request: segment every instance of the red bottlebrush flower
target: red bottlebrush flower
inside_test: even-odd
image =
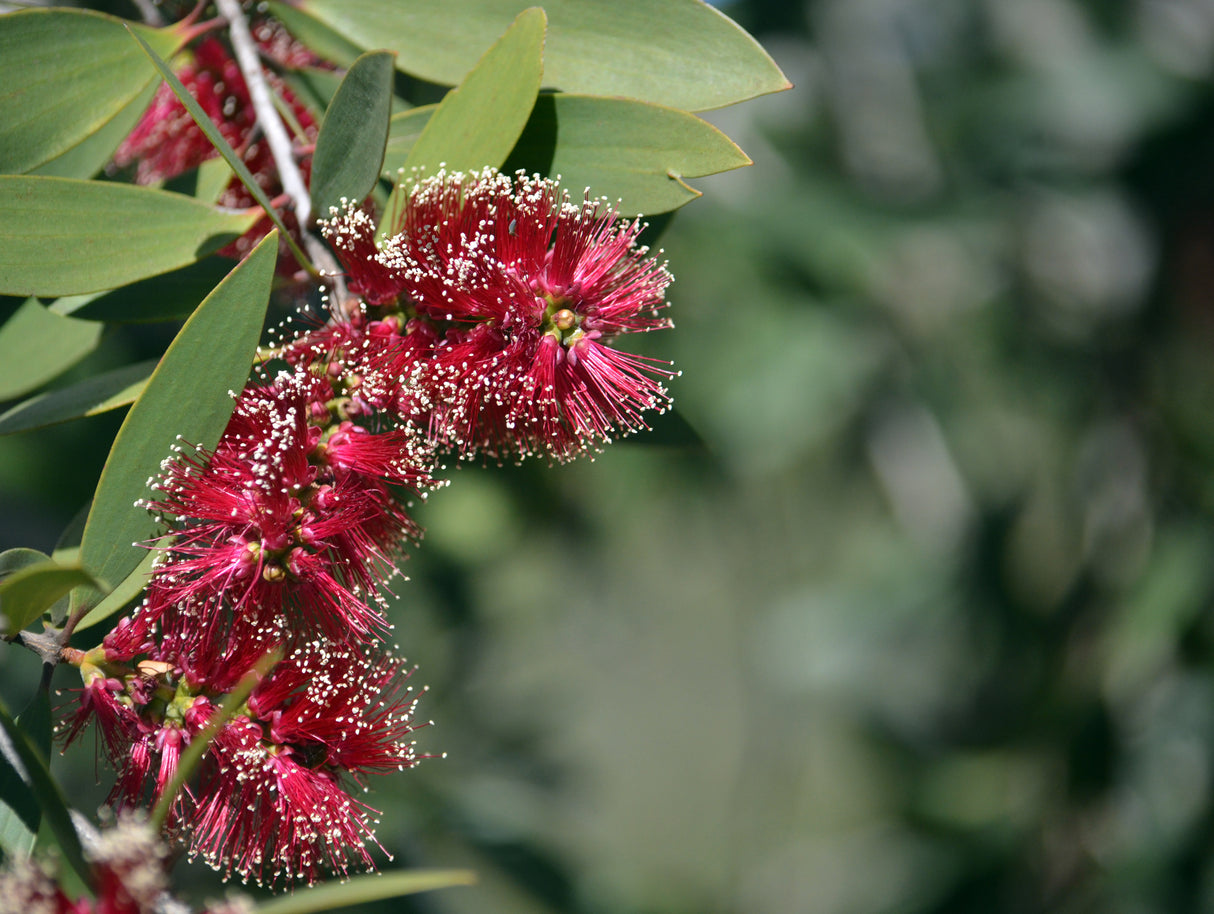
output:
[[[270,149],[261,138],[247,85],[234,57],[218,38],[206,34],[191,49],[191,58],[176,72],[183,84],[202,107],[271,199],[282,193],[282,187]],[[153,184],[180,175],[219,155],[168,85],[162,84],[140,121],[115,152],[114,163],[117,167],[136,166],[135,181],[141,184]],[[289,66],[315,64],[319,60],[285,33],[277,23],[262,21],[252,31],[265,53]],[[299,140],[310,145],[314,142],[319,128],[313,115],[274,73],[266,73],[267,83],[288,109],[304,134]],[[274,225],[267,215],[242,236],[219,251],[222,256],[243,257]],[[238,178],[233,177],[216,203],[239,210],[255,205],[255,200]],[[310,156],[301,157],[300,167],[306,181],[310,178]],[[297,230],[292,212],[282,213],[290,230]],[[281,268],[288,273],[295,269],[294,259]],[[290,254],[284,242],[283,253]]]
[[[90,722],[96,723],[107,756],[112,760],[121,757],[139,736],[139,719],[132,711],[129,701],[125,701],[125,684],[119,679],[108,677],[92,664],[81,667],[84,684],[75,714],[61,726],[61,730],[65,743],[72,743]]]
[[[263,53],[282,67],[293,70],[308,68],[326,68],[330,67],[308,47],[295,39],[275,18],[259,17],[255,14],[251,22],[251,34]],[[245,4],[251,6],[257,4]]]
[[[84,854],[90,865],[94,896],[72,900],[47,871],[32,861],[11,859],[0,873],[0,911],[33,914],[162,914],[172,911],[188,914],[190,909],[169,895],[167,889],[167,851],[150,828],[135,818],[123,817],[112,827],[99,832],[87,831],[82,837]],[[243,896],[234,896],[219,904],[210,906],[202,914],[252,914],[253,905]]]
[[[367,844],[374,844],[375,811],[351,797],[341,782],[347,778],[361,787],[363,774],[411,768],[419,759],[410,736],[416,701],[397,660],[346,647],[312,642],[279,664],[248,700],[249,720],[225,726],[211,751],[215,763],[203,772],[191,848],[217,869],[261,882],[300,879],[312,883],[327,869],[345,874],[352,868],[373,867]]]
[[[0,896],[9,904],[11,911],[45,912],[49,914],[87,914],[87,908],[82,911],[66,894],[48,872],[30,860],[8,859],[5,868],[0,869]]]
[[[156,910],[162,910],[168,901],[166,872],[167,852],[153,831],[137,819],[123,818],[112,828],[87,836],[83,842],[85,853],[91,865],[97,896],[94,909],[98,914],[148,914]]]
[[[322,221],[326,236],[333,245],[346,269],[346,277],[349,290],[370,305],[378,306],[396,303],[405,290],[405,285],[392,268],[380,262],[380,251],[376,242],[377,224],[372,215],[364,208],[349,206],[343,211],[331,210],[328,221]]]
[[[270,884],[298,879],[311,883],[327,872],[373,867],[368,845],[374,845],[375,811],[350,795],[350,785],[364,789],[364,776],[412,767],[420,760],[411,737],[417,697],[407,682],[410,673],[399,659],[363,648],[314,640],[295,647],[254,690],[240,713],[224,723],[205,754],[193,787],[179,796],[170,824],[182,831],[191,851],[225,874]],[[249,669],[197,649],[207,641],[195,627],[193,637],[165,639],[143,658],[112,658],[101,648],[86,656],[107,678],[120,681],[131,726],[124,732],[130,740],[125,751],[109,754],[120,773],[110,801],[121,810],[159,800],[175,770],[181,751],[208,726],[228,689]]]
[[[165,635],[173,635],[176,623],[224,628],[230,621],[249,637],[259,633],[262,641],[322,633],[333,640],[364,640],[387,626],[375,604],[383,581],[394,573],[393,559],[402,540],[421,535],[389,488],[400,485],[416,491],[432,484],[426,468],[430,457],[411,432],[399,428],[375,433],[346,422],[327,432],[336,395],[331,382],[302,370],[280,374],[272,384],[248,388],[241,396],[227,428],[213,454],[198,453],[166,462],[154,509],[171,520],[172,543],[153,577],[143,612],[152,621],[179,604]]]
[[[645,411],[664,410],[670,401],[661,382],[673,374],[663,363],[614,349],[610,344],[621,335],[671,326],[660,314],[671,274],[638,243],[641,223],[623,221],[600,200],[572,203],[554,181],[520,174],[510,177],[488,169],[472,174],[442,172],[413,186],[394,234],[375,249],[369,217],[354,208],[334,216],[324,226],[350,276],[351,287],[371,305],[395,304],[433,328],[434,344],[402,358],[385,347],[380,367],[393,360],[413,393],[401,401],[426,412],[407,416],[427,423],[433,438],[467,456],[478,452],[497,458],[542,453],[562,461],[598,444],[646,427]]]
[[[405,322],[394,313],[372,321],[361,307],[321,328],[306,332],[277,351],[276,355],[294,366],[320,371],[339,382],[349,395],[350,405],[342,407],[350,416],[378,412],[405,418],[409,428],[414,427],[429,414],[430,406],[423,386],[416,379],[426,370],[439,338],[434,326],[426,320],[417,318]]]
[[[84,684],[76,711],[58,730],[65,746],[74,741],[89,723],[96,724],[107,759],[121,774],[108,800],[120,808],[135,808],[143,798],[148,779],[155,764],[154,795],[161,793],[172,778],[186,740],[180,729],[180,721],[148,719],[141,710],[154,701],[162,701],[167,697],[160,681],[161,676],[173,668],[157,658],[156,652],[150,652],[136,663],[133,656],[119,656],[102,647],[86,653],[69,652],[65,658],[79,667]]]
[[[277,182],[265,144],[257,141],[256,120],[248,90],[236,60],[217,36],[205,35],[192,47],[188,61],[177,70],[178,77],[218,127],[225,140],[240,154],[252,172],[267,184]],[[137,184],[153,184],[182,174],[217,156],[217,152],[167,84],[161,84],[149,108],[115,153],[114,162],[119,168],[135,164]],[[275,75],[266,74],[270,86],[288,106],[309,140],[314,140],[318,127],[311,113]]]
[[[136,164],[136,183],[154,184],[190,170],[218,154],[166,82],[159,87],[148,109],[114,154],[114,163],[120,167]],[[192,51],[192,58],[177,70],[178,77],[215,123],[228,143],[239,149],[252,129],[254,119],[247,90],[237,64],[218,39],[208,36],[200,40]]]

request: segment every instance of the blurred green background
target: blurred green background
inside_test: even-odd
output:
[[[396,587],[396,639],[430,687],[420,745],[449,757],[374,784],[390,866],[473,866],[482,884],[418,898],[408,911],[511,914],[883,914],[895,912],[1182,912],[1214,909],[1214,272],[1214,5],[1209,0],[752,0],[723,7],[768,48],[797,88],[708,116],[755,159],[753,169],[697,182],[706,195],[679,213],[659,240],[677,280],[670,295],[677,330],[642,341],[684,372],[671,386],[680,416],[657,419],[654,434],[569,467],[462,467],[417,515],[430,531]],[[0,441],[0,545],[48,547],[94,485],[113,417]],[[86,748],[56,761],[89,812],[110,786]],[[30,687],[30,658],[0,650],[0,693],[18,705]],[[207,870],[182,864],[175,874],[197,898],[220,891]],[[111,336],[108,347],[162,346],[164,340]]]

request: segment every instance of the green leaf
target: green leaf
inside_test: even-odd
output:
[[[162,58],[144,39],[138,30],[131,29],[130,34],[140,46],[207,138],[228,164],[258,204],[275,225],[299,263],[314,275],[316,269],[292,238],[281,216],[273,206],[260,184],[249,171],[242,159],[232,148],[213,121]]]
[[[160,550],[147,550],[146,554],[133,571],[82,618],[75,628],[77,632],[103,621],[110,616],[124,607],[137,597],[146,587],[155,561],[160,555]]]
[[[503,163],[524,129],[535,102],[543,73],[543,59],[546,16],[539,7],[523,11],[506,32],[493,44],[459,86],[448,94],[438,106],[411,150],[403,167],[436,170],[442,162],[451,170],[464,170]]]
[[[23,767],[10,760],[10,753],[0,750],[0,850],[11,859],[23,859],[28,857],[34,847],[42,816],[37,800],[29,790],[21,774]],[[27,707],[17,719],[17,724],[33,746],[46,758],[49,754],[51,741],[52,721],[48,689],[39,686]]]
[[[6,634],[12,636],[25,629],[57,601],[75,588],[83,586],[105,591],[109,587],[78,566],[65,566],[50,560],[41,563],[30,565],[12,573],[0,581],[0,613],[6,620]]]
[[[110,289],[189,264],[227,244],[249,229],[261,214],[255,210],[242,213],[223,212],[183,195],[125,184],[46,177],[0,175],[0,294],[62,296]]]
[[[80,543],[91,504],[91,500],[76,512],[60,535],[50,557],[61,565],[80,565]],[[85,594],[90,592],[92,588],[80,588],[71,592],[68,598],[61,598],[48,611],[52,626],[62,627],[66,620],[73,597],[78,600]]]
[[[86,885],[91,883],[91,871],[84,858],[79,837],[73,825],[61,790],[50,774],[44,757],[13,719],[6,706],[0,701],[0,779],[0,804],[16,811],[29,808],[31,798],[56,836],[62,854]]]
[[[277,248],[277,233],[271,232],[201,304],[177,335],[120,428],[103,469],[82,540],[81,559],[84,566],[109,581],[122,581],[147,553],[133,543],[146,541],[156,533],[156,522],[135,501],[155,496],[146,486],[148,478],[157,474],[161,461],[169,456],[177,435],[201,449],[214,447],[235,405],[228,391],[243,389],[258,341],[273,277]]]
[[[572,93],[628,97],[693,111],[716,108],[791,87],[781,71],[755,40],[723,14],[699,0],[630,0],[626,4],[595,0],[566,0],[544,5],[550,19],[545,61],[544,85]],[[383,48],[399,52],[397,66],[404,71],[439,84],[457,85],[474,64],[478,53],[528,4],[525,0],[446,0],[442,3],[400,3],[395,0],[302,0],[296,6],[364,48]]]
[[[93,177],[108,163],[123,140],[134,128],[154,97],[158,84],[154,81],[148,85],[114,117],[86,139],[57,157],[31,170],[30,174],[85,179]]]
[[[453,171],[502,165],[522,133],[535,102],[544,68],[543,58],[546,17],[542,9],[532,8],[521,13],[507,31],[488,50],[458,88],[451,91],[437,107],[409,153],[403,168],[433,173],[442,165]],[[398,188],[393,191],[381,223],[381,232],[395,224],[403,207],[404,193]]]
[[[103,328],[97,324],[53,314],[31,297],[0,328],[0,365],[4,366],[0,376],[0,401],[14,398],[39,387],[73,365],[96,347]]]
[[[336,64],[340,67],[349,68],[361,53],[362,49],[316,19],[300,12],[290,4],[271,0],[267,5],[269,14],[282,23],[293,36],[323,58]]]
[[[0,435],[13,434],[98,414],[127,405],[134,401],[142,391],[156,364],[156,360],[149,360],[99,374],[64,388],[44,393],[18,404],[0,416]]]
[[[341,74],[333,71],[309,68],[296,71],[284,72],[283,79],[290,90],[304,103],[317,110],[323,111],[327,109],[342,82]],[[395,99],[394,103],[399,103],[400,99]]]
[[[656,214],[677,208],[701,195],[682,180],[726,171],[750,164],[750,159],[716,127],[686,112],[631,100],[561,94],[539,95],[526,127],[502,170],[511,172],[517,169],[562,177],[562,184],[577,198],[586,187],[592,195],[620,201],[620,212],[626,215]],[[414,141],[433,113],[434,105],[402,113],[392,118],[384,169],[387,174],[402,166]]]
[[[256,905],[255,914],[310,914],[341,909],[354,905],[445,888],[475,884],[477,878],[473,872],[464,870],[421,870],[371,874],[355,877],[340,883],[334,883],[297,890],[293,893]]]
[[[391,111],[394,66],[393,55],[387,52],[374,52],[361,56],[349,70],[328,107],[318,135],[312,162],[311,189],[313,210],[323,217],[344,198],[359,204],[374,188],[381,170]]]
[[[136,323],[178,320],[186,318],[231,269],[234,262],[226,257],[212,256],[199,260],[184,267],[111,290],[85,295],[59,298],[48,306],[51,312],[92,322],[99,321],[110,323]]]
[[[25,768],[19,768],[12,762],[0,734],[0,848],[7,859],[21,860],[28,858],[34,846],[41,819],[41,810],[22,773]]]
[[[396,173],[403,168],[410,152],[437,108],[437,103],[407,110],[394,115],[390,119],[388,140],[386,145],[383,172],[390,180],[396,180]]]
[[[51,557],[37,550],[19,547],[0,552],[0,581],[2,581],[13,573],[31,565],[40,564],[50,561]]]
[[[155,77],[155,70],[130,42],[125,22],[110,16],[82,10],[55,9],[23,11],[0,16],[0,173],[24,173],[59,156],[97,132],[143,92]],[[133,25],[140,35],[163,55],[171,55],[185,42],[185,31],[160,30]]]
[[[630,100],[574,95],[541,96],[505,170],[540,170],[547,164],[547,174],[561,176],[563,185],[577,199],[587,187],[592,195],[619,201],[620,212],[628,215],[655,214],[675,209],[702,195],[683,180],[713,174],[752,164],[750,159],[723,133],[705,121],[683,111]]]
[[[193,195],[196,199],[212,205],[218,201],[229,185],[234,175],[230,167],[221,156],[204,161],[196,171]]]

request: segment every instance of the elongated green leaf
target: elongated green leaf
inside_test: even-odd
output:
[[[233,172],[222,156],[204,161],[197,169],[193,194],[195,198],[203,202],[212,204],[216,203],[227,188],[233,177]]]
[[[95,132],[59,156],[30,170],[30,174],[85,179],[94,177],[107,163],[123,140],[134,128],[152,100],[158,86],[157,81],[152,81],[116,115]]]
[[[786,78],[754,39],[721,13],[698,0],[632,0],[616,3],[599,0],[565,0],[544,5],[550,18],[550,34],[545,56],[545,85],[574,93],[628,97],[693,111],[715,108],[791,87]],[[525,0],[447,0],[441,3],[399,3],[392,0],[303,0],[297,6],[361,47],[396,50],[399,69],[439,84],[458,84],[476,61],[477,55],[528,4]]]
[[[41,394],[15,406],[0,416],[0,435],[12,434],[98,414],[127,405],[134,401],[142,391],[156,364],[156,360],[149,360],[99,374],[67,387]]]
[[[35,690],[33,698],[17,717],[16,721],[33,747],[45,758],[49,758],[52,740],[53,718],[50,702],[49,689],[40,687]]]
[[[593,195],[620,201],[620,211],[626,215],[655,214],[672,210],[702,195],[682,180],[717,173],[750,164],[749,158],[717,128],[686,112],[632,100],[560,94],[539,96],[525,129],[503,169],[508,172],[518,169],[561,177],[564,185],[576,197],[587,187]],[[427,106],[393,116],[384,167],[386,174],[399,168],[436,107]]]
[[[16,755],[4,745],[4,735],[0,732],[0,848],[6,858],[21,860],[28,857],[33,848],[41,820],[41,809],[24,776],[24,767],[9,759]]]
[[[14,548],[0,553],[0,582],[27,567],[44,564],[52,561],[52,557],[37,550],[25,548]],[[3,838],[0,836],[0,846],[3,846]],[[7,627],[7,619],[2,624]],[[56,557],[55,561],[63,562]],[[0,830],[4,826],[0,824]]]
[[[18,760],[10,761],[10,754],[0,750],[0,849],[8,858],[23,859],[28,857],[34,846],[42,816],[37,800],[27,786],[22,774],[24,768]],[[49,754],[51,741],[52,719],[48,690],[39,686],[30,702],[15,721],[31,743],[45,759]]]
[[[209,448],[215,445],[234,407],[229,391],[243,388],[260,334],[271,285],[277,250],[277,234],[272,231],[200,306],[182,328],[128,414],[114,442],[100,480],[82,539],[81,560],[87,569],[111,582],[122,581],[147,553],[132,544],[149,539],[156,531],[155,521],[135,501],[154,495],[146,486],[147,479],[157,473],[160,462],[168,456],[177,434],[195,446]]]
[[[404,167],[436,169],[443,162],[453,171],[502,164],[524,129],[535,102],[542,76],[546,16],[539,7],[523,11],[511,26],[482,57],[458,88],[451,91],[438,106],[411,150]]]
[[[87,586],[106,592],[109,587],[78,566],[65,566],[50,560],[28,566],[12,573],[0,581],[0,613],[6,618],[6,634],[12,636],[26,628],[57,601],[76,587]]]
[[[434,104],[414,108],[394,115],[390,120],[388,141],[386,145],[383,172],[389,179],[395,180],[397,172],[402,169],[412,148],[416,143],[438,106]]]
[[[521,12],[510,27],[483,56],[461,85],[449,93],[438,106],[410,151],[403,167],[432,173],[444,164],[452,171],[502,165],[522,133],[535,102],[542,76],[546,15],[538,7]],[[403,202],[402,192],[395,189],[381,221],[381,231],[396,224]]]
[[[80,543],[92,500],[78,510],[61,533],[51,554],[52,559],[62,565],[80,565]],[[73,598],[79,600],[92,589],[87,587],[74,590],[68,598],[57,601],[48,611],[52,625],[62,627],[66,620]],[[98,591],[95,596],[98,600],[102,596]]]
[[[12,574],[28,566],[45,563],[51,560],[51,557],[37,550],[19,547],[0,552],[0,582]]]
[[[477,878],[473,872],[464,870],[423,870],[374,874],[355,877],[342,883],[333,883],[305,889],[260,904],[254,909],[259,914],[312,914],[343,909],[349,906],[445,888],[475,884]]]
[[[226,257],[210,256],[183,267],[108,291],[79,296],[61,297],[48,306],[51,312],[91,322],[98,321],[109,323],[139,323],[185,319],[232,268],[233,262]]]
[[[314,211],[319,215],[325,215],[344,198],[358,204],[368,195],[378,179],[382,165],[391,109],[394,65],[393,55],[386,51],[362,55],[349,70],[328,107],[318,135],[312,162],[311,191]]]
[[[57,839],[60,851],[86,885],[91,883],[91,871],[84,858],[79,837],[72,823],[62,792],[50,774],[44,756],[31,742],[29,738],[13,719],[5,704],[0,700],[0,771],[0,804],[15,809],[28,808],[31,797]],[[2,773],[6,768],[16,775],[15,783]],[[33,831],[38,831],[35,823]]]
[[[155,70],[131,43],[123,20],[82,9],[25,10],[0,17],[0,173],[21,173],[56,158],[95,133],[133,101],[155,79]],[[184,32],[132,26],[162,55],[169,56],[184,44]]]
[[[79,631],[99,623],[120,610],[137,597],[146,587],[154,564],[159,554],[158,550],[148,550],[143,559],[132,572],[83,617],[74,630]]]
[[[0,175],[0,294],[72,295],[112,288],[186,265],[234,240],[254,224],[260,214],[254,210],[240,213],[222,212],[186,196],[131,185],[60,178]]]
[[[327,109],[341,84],[342,78],[338,72],[314,68],[285,72],[282,79],[295,95],[311,107],[323,111]]]
[[[279,231],[299,263],[315,275],[316,270],[292,238],[281,216],[273,206],[259,182],[254,178],[241,158],[225,139],[214,122],[154,48],[145,41],[141,33],[133,29],[130,33],[207,138],[220,154]]]
[[[5,368],[0,374],[0,400],[11,399],[37,388],[66,370],[95,348],[103,329],[100,325],[52,314],[35,299],[30,298],[0,328],[0,364]]]
[[[704,176],[752,164],[749,158],[716,127],[684,111],[628,100],[574,95],[542,96],[505,170],[536,170],[547,164],[549,175],[561,175],[564,186],[576,197],[587,187],[592,195],[617,200],[624,214],[655,214],[675,209],[702,194],[685,183],[684,179]]]

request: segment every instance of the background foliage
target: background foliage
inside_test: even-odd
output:
[[[1214,13],[1203,1],[976,0],[756,0],[727,7],[771,52],[797,88],[714,116],[757,167],[698,183],[709,193],[677,216],[661,239],[678,279],[672,294],[677,331],[646,342],[684,370],[672,392],[703,445],[617,444],[592,464],[456,469],[457,483],[417,510],[429,532],[397,590],[397,639],[432,687],[424,745],[451,755],[378,787],[383,842],[406,865],[476,867],[482,884],[410,902],[431,911],[700,912],[1198,911],[1214,904],[1214,631],[1211,627],[1212,467],[1214,172]],[[111,414],[0,440],[0,545],[46,549],[92,490],[118,420]],[[111,327],[86,368],[159,355],[171,329]],[[20,707],[35,659],[4,651],[0,693]],[[102,797],[86,753],[55,761],[77,795]],[[666,418],[652,438],[686,442],[679,418]],[[213,893],[210,873],[179,868],[176,878]]]

